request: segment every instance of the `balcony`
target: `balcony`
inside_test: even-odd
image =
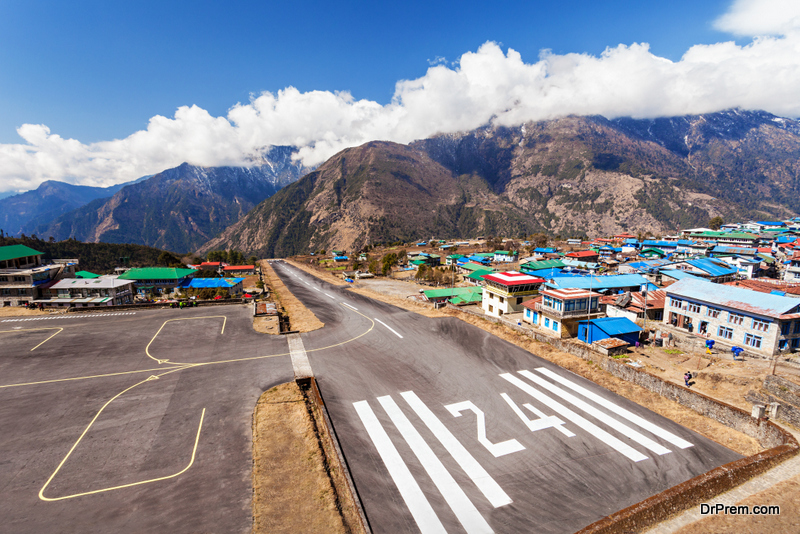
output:
[[[539,302],[536,302],[534,310],[553,316],[562,318],[581,317],[585,317],[588,315],[596,315],[601,314],[599,308],[593,308],[590,313],[587,309],[566,311],[562,310],[557,310],[551,307],[546,306]]]

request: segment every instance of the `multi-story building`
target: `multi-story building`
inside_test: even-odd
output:
[[[486,314],[497,317],[510,313],[521,312],[523,302],[538,294],[540,287],[546,280],[514,271],[503,272],[484,275],[483,279],[486,284],[483,288],[482,299],[482,308]]]
[[[135,290],[139,293],[143,294],[150,293],[169,293],[173,291],[185,281],[192,278],[197,271],[193,269],[153,267],[146,267],[142,268],[132,268],[119,276],[120,279],[134,281]]]
[[[48,307],[90,307],[129,304],[133,302],[134,290],[134,282],[130,280],[124,280],[117,277],[101,276],[101,277],[82,279],[77,278],[61,280],[49,287],[50,299],[37,301]]]
[[[800,251],[794,251],[792,256],[785,268],[784,275],[784,281],[789,282],[800,282]]]
[[[697,279],[683,279],[666,288],[667,300],[665,308],[664,322],[679,329],[711,339],[728,347],[739,346],[752,353],[770,357],[781,351],[800,351],[800,299],[753,291],[734,286],[717,284]]]
[[[601,312],[599,305],[600,293],[578,288],[567,288],[563,289],[544,289],[539,292],[540,297],[523,303],[525,309],[524,320],[539,328],[545,334],[561,338],[568,338],[577,336],[579,321],[601,317],[605,314]]]
[[[54,280],[64,277],[74,276],[74,264],[61,263],[45,265],[41,262],[43,253],[22,245],[12,245],[0,247],[0,302],[5,306],[25,305],[41,298],[43,289],[49,286]]]

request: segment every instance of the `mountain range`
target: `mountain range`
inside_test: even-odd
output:
[[[109,198],[95,200],[36,228],[37,236],[53,236],[57,240],[72,238],[80,241],[140,244],[180,252],[191,252],[235,222],[260,202],[287,184],[297,179],[308,170],[299,163],[292,160],[293,147],[274,146],[257,165],[250,167],[199,167],[185,163],[175,168],[166,170],[138,183],[122,188]]]
[[[712,114],[648,120],[571,117],[510,127],[487,127],[468,132],[442,135],[404,145],[386,142],[373,142],[340,152],[311,173],[272,196],[199,250],[234,248],[267,256],[282,256],[322,249],[356,250],[371,243],[488,235],[521,236],[541,232],[568,237],[607,235],[624,231],[660,234],[706,223],[717,214],[730,221],[751,218],[778,219],[797,215],[800,210],[800,123],[761,112],[731,110]]]
[[[6,235],[17,237],[23,233],[32,233],[44,221],[51,221],[60,216],[84,205],[93,200],[110,197],[125,186],[150,177],[146,176],[136,181],[129,182],[108,187],[96,187],[75,185],[56,181],[45,181],[36,189],[0,199],[0,227]]]
[[[525,236],[538,231],[562,237],[591,237],[622,232],[661,234],[704,224],[717,215],[727,220],[787,218],[800,213],[800,123],[764,112],[733,110],[716,113],[652,119],[588,117],[573,116],[512,127],[488,126],[471,131],[440,135],[406,144],[374,142],[341,151],[313,171],[292,160],[293,147],[274,147],[251,167],[198,167],[186,164],[111,190],[47,182],[35,191],[0,200],[0,223],[8,235],[23,231],[45,237],[95,242],[134,243],[183,252],[232,248],[269,257],[333,248],[355,250],[369,244],[482,235]]]

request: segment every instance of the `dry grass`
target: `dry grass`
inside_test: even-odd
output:
[[[293,260],[286,259],[285,261],[291,265],[333,285],[340,286],[344,286],[348,285],[340,276],[338,277],[323,269],[317,266],[312,266],[308,264]]]
[[[293,381],[275,387],[264,393],[258,401],[253,420],[253,495],[254,534],[271,533],[344,533],[348,532],[336,501],[336,495],[326,468],[323,453],[303,394]]]
[[[12,306],[6,307],[0,307],[0,317],[27,316],[44,315],[48,315],[59,312],[41,311],[37,309],[29,309],[24,307]]]
[[[325,325],[290,292],[280,279],[267,261],[261,261],[262,272],[266,278],[266,282],[273,294],[279,308],[283,308],[285,314],[289,316],[292,331],[309,332],[321,328]]]
[[[724,515],[710,516],[683,527],[675,534],[704,534],[708,533],[723,534],[756,533],[765,534],[783,534],[800,532],[800,475],[794,477],[736,503],[740,505],[747,505],[751,507],[758,505],[780,505],[780,515],[770,516],[746,515]],[[711,500],[709,504],[715,504],[722,501]]]

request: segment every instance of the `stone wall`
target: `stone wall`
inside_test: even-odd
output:
[[[775,375],[768,375],[764,381],[763,385],[763,389],[778,398],[796,407],[800,407],[800,386],[788,380]]]

